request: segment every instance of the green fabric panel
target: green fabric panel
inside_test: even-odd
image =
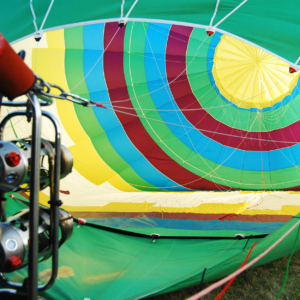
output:
[[[299,219],[299,214],[273,233],[269,235],[260,241],[254,248],[247,262],[249,262],[269,248],[273,244],[291,228]],[[243,259],[245,258],[251,247],[251,245],[247,245],[246,249],[241,253],[236,256],[236,257],[223,262],[219,270],[207,270],[205,275],[206,281],[214,280],[228,275],[238,269]],[[265,256],[254,265],[254,267],[265,264],[269,262],[273,261],[287,255],[291,252],[296,236],[298,227],[296,227],[287,237]],[[300,248],[300,241],[298,239],[296,249],[299,250]],[[218,272],[222,273],[224,275],[218,275]]]
[[[300,35],[300,24],[294,21],[298,19],[298,2],[294,0],[283,1],[279,0],[272,1],[272,5],[267,1],[263,3],[259,0],[252,0],[247,2],[222,23],[218,27],[259,45],[295,63],[299,55],[300,41],[294,37]],[[208,26],[214,12],[216,1],[204,0],[187,0],[183,3],[179,1],[169,0],[162,1],[156,0],[151,1],[151,6],[147,0],[139,0],[129,16],[133,18],[145,18],[192,23]],[[76,23],[114,18],[119,19],[122,1],[118,0],[105,1],[89,0],[72,2],[72,6],[64,0],[55,0],[44,27],[44,29]],[[0,29],[10,42],[34,32],[33,18],[28,1],[24,0],[5,1],[1,6],[0,15]],[[242,2],[237,0],[221,0],[213,25],[216,23]],[[34,5],[37,9],[36,16],[38,21],[42,20],[45,14],[44,1],[36,0]],[[124,6],[127,12],[132,0]]]
[[[59,250],[59,275],[53,286],[48,291],[39,294],[47,299],[81,300],[85,298],[96,299],[135,299],[141,297],[169,292],[189,286],[198,285],[202,278],[203,271],[206,267],[204,282],[218,279],[236,271],[241,265],[255,241],[259,242],[254,248],[248,262],[262,253],[273,244],[299,220],[299,215],[274,232],[263,239],[259,238],[236,240],[213,240],[207,239],[203,240],[183,239],[156,239],[124,235],[120,233],[115,233],[86,225],[80,226],[75,225],[72,237]],[[296,227],[291,233],[268,254],[255,265],[257,266],[275,260],[290,253],[297,231]],[[51,265],[51,258],[45,262],[39,263],[39,284],[46,283]],[[7,274],[8,278],[14,282],[21,282],[27,274],[27,268]],[[19,209],[19,204],[13,200],[8,200],[7,205],[9,211],[16,213]],[[176,235],[183,230],[159,229],[169,235]],[[194,231],[193,235],[202,234],[217,234],[214,232]],[[223,231],[223,236],[231,235],[231,231]],[[296,249],[300,249],[300,240],[298,240]],[[188,236],[187,230],[181,236]],[[130,228],[123,228],[130,231]]]
[[[140,118],[141,122],[149,134],[164,151],[175,161],[193,173],[222,185],[226,184],[234,188],[249,189],[269,189],[286,188],[297,185],[300,181],[298,171],[293,167],[284,169],[284,173],[280,170],[262,172],[256,171],[242,171],[217,164],[197,154],[181,142],[177,138],[171,131],[166,124]],[[124,72],[130,97],[135,108],[147,108],[156,109],[151,97],[147,86],[141,83],[146,82],[146,77],[144,69],[144,60],[143,56],[131,55],[130,52],[137,53],[144,53],[144,46],[147,41],[144,29],[142,23],[128,23],[126,28],[124,44]],[[157,110],[153,112],[145,111],[144,113],[147,117],[162,120]],[[256,113],[254,119],[247,120],[250,128],[254,126],[258,115]],[[137,101],[134,96],[147,95],[142,98],[143,101]],[[135,110],[138,115],[143,116],[143,113],[139,110]],[[159,139],[165,140],[165,146]],[[133,91],[132,82],[135,86]],[[287,183],[281,183],[286,181],[290,181]],[[145,24],[145,31],[147,29]]]
[[[154,242],[151,238],[142,238],[132,237],[84,226],[78,228],[74,227],[74,232],[71,238],[60,248],[59,257],[59,266],[65,273],[56,280],[52,288],[40,295],[48,299],[81,300],[85,298],[96,299],[97,297],[105,299],[132,299],[167,288],[202,271],[205,267],[211,268],[234,256],[242,251],[246,241],[226,240],[199,240],[159,239]],[[39,284],[43,283],[47,278],[46,274],[50,267],[51,260],[39,264]],[[21,281],[22,276],[26,276],[26,269],[9,274],[9,279],[15,281]],[[248,242],[251,246],[252,239]]]
[[[68,49],[73,49],[82,50],[84,49],[82,36],[83,34],[83,26],[75,26],[77,27],[67,28],[64,31],[65,48]]]
[[[262,2],[259,0],[252,0],[247,2],[222,23],[217,27],[255,43],[293,62],[295,62],[299,56],[300,42],[291,37],[291,31],[294,32],[292,36],[296,36],[300,31],[300,24],[294,22],[298,17],[296,8],[298,4],[295,0],[288,0],[283,2],[280,0],[273,0],[271,7],[269,2]],[[165,0],[167,1],[153,0],[150,7],[146,1],[139,1],[129,17],[146,18],[168,20],[173,21],[173,20],[191,23],[207,25],[209,24],[215,8],[216,1],[205,0],[199,1],[187,0],[182,5],[180,1]],[[233,0],[221,1],[215,18],[213,24],[215,24],[239,5],[243,1]]]
[[[126,0],[124,4],[123,11],[123,17],[125,17],[128,12],[133,4],[134,4],[135,0]]]
[[[59,277],[52,288],[42,295],[48,299],[78,299],[89,298],[94,299],[98,297],[108,299],[132,299],[151,294],[161,293],[199,284],[204,268],[207,268],[204,281],[216,280],[233,272],[240,266],[255,241],[260,241],[255,247],[248,261],[259,255],[285,233],[298,219],[294,219],[264,239],[242,240],[202,240],[158,239],[154,242],[149,238],[138,238],[110,232],[86,226],[76,227],[72,237],[60,249],[60,267],[65,275]],[[290,252],[295,238],[295,229],[289,236],[256,265],[259,265],[277,259]],[[50,260],[39,264],[39,284],[46,280],[45,270],[50,269]],[[26,269],[9,274],[9,278],[14,281],[19,280],[26,275]],[[300,247],[299,242],[296,249]]]
[[[71,24],[79,22],[96,20],[100,20],[112,18],[120,18],[120,10],[122,1],[118,0],[103,1],[95,0],[75,1],[71,4],[62,0],[55,0],[53,4],[52,10],[47,19],[46,26],[48,28],[59,26],[66,24]]]
[[[131,168],[129,164],[122,159],[113,148],[108,139],[105,132],[99,123],[91,107],[85,107],[75,104],[74,108],[81,125],[91,140],[96,151],[103,160],[128,183],[135,183],[135,187],[140,190],[147,191],[162,191],[162,190],[153,186],[143,179]],[[82,33],[83,27],[66,28],[64,32],[66,49],[65,54],[65,69],[67,81],[69,87],[74,87],[84,78],[83,65],[83,54],[84,50],[79,50],[83,48]],[[84,80],[72,92],[76,93],[89,99],[89,93]]]
[[[1,32],[8,41],[11,42],[33,33],[35,32],[33,21],[33,17],[30,8],[29,2],[24,0],[17,0],[13,1],[8,1],[4,3],[1,3],[0,16],[0,24]],[[42,0],[38,2],[43,2]],[[39,18],[39,16],[36,17]]]

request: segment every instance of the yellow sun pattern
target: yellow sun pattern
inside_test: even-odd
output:
[[[262,109],[266,107],[271,107],[277,103],[282,101],[285,97],[291,94],[297,83],[299,75],[299,71],[290,75],[289,70],[289,64],[278,58],[258,48],[229,36],[223,35],[216,49],[214,57],[213,75],[217,86],[221,94],[229,101],[239,107],[249,109],[253,108]]]

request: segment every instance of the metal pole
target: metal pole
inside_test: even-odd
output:
[[[42,111],[42,114],[52,121],[55,129],[55,142],[54,146],[55,150],[54,169],[54,175],[51,171],[51,197],[50,201],[51,217],[51,233],[52,259],[52,272],[51,277],[48,283],[44,287],[39,287],[39,291],[43,291],[50,288],[53,284],[57,276],[58,272],[58,261],[59,253],[58,255],[59,243],[59,202],[58,204],[59,196],[60,169],[61,163],[61,134],[59,122],[52,115],[47,112]]]
[[[28,300],[36,300],[37,298],[38,265],[38,233],[39,211],[39,201],[40,179],[40,173],[39,166],[41,142],[41,111],[39,101],[36,95],[32,93],[27,95],[32,105],[33,122],[32,125],[32,135],[30,171],[30,195],[29,228],[29,252],[28,275]]]
[[[52,271],[51,276],[47,284],[37,287],[38,291],[44,291],[52,286],[57,276],[58,270],[58,260],[59,252],[58,254],[59,244],[59,210],[58,206],[59,196],[60,171],[61,161],[61,132],[59,123],[55,117],[48,112],[42,111],[41,114],[49,119],[53,124],[55,131],[55,139],[54,146],[55,150],[54,161],[54,165],[52,161],[51,164],[54,168],[50,170],[51,176],[50,180],[51,196],[50,200],[51,206],[50,210],[51,214],[50,242],[52,249]],[[26,115],[27,111],[14,111],[5,116],[0,123],[0,141],[3,137],[3,134],[5,126],[9,120],[13,117]],[[0,279],[7,285],[16,289],[20,291],[22,290],[22,284],[17,284],[7,280],[5,276],[0,272]]]

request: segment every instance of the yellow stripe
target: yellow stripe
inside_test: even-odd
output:
[[[272,210],[268,209],[262,210],[253,209],[251,210],[247,210],[246,207],[250,205],[248,203],[232,204],[208,203],[202,204],[196,207],[190,208],[162,207],[158,206],[154,203],[135,203],[113,202],[101,207],[89,206],[76,207],[72,206],[64,206],[62,207],[71,213],[74,212],[124,212],[128,213],[132,212],[137,213],[155,212],[174,213],[184,213],[207,214],[229,214],[252,215],[285,215],[294,216],[300,213],[300,206],[283,205],[281,210]]]
[[[101,159],[88,136],[83,129],[77,117],[73,104],[67,101],[56,101],[57,110],[61,121],[64,127],[75,144],[75,145],[69,148],[72,153],[74,160],[74,168],[85,178],[96,185],[99,185],[107,181],[117,189],[128,192],[134,192],[139,191],[128,184]],[[64,62],[65,55],[64,34],[64,30],[59,30],[47,33],[47,37],[48,49],[38,49],[37,64],[37,73],[46,81],[60,85],[65,91],[69,91],[65,75]],[[36,57],[35,48],[32,56],[34,65]]]

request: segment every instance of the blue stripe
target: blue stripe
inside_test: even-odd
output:
[[[149,163],[145,157],[140,153],[128,138],[121,124],[113,111],[94,107],[93,110],[98,121],[104,130],[112,146],[124,161],[126,161],[139,176],[152,185],[158,187],[172,187],[172,190],[183,191],[188,191],[190,190],[179,185],[161,173]],[[88,25],[83,27],[83,41],[84,45],[83,66],[85,77],[91,70],[91,73],[86,77],[85,82],[90,94],[90,100],[98,102],[110,102],[105,80],[103,66],[103,58],[96,64],[103,52],[103,42],[104,24],[98,24],[94,25]]]
[[[205,230],[209,231],[216,230],[231,230],[244,231],[257,232],[264,233],[268,233],[268,234],[273,232],[285,224],[284,222],[253,222],[231,221],[221,221],[217,220],[209,221],[201,221],[181,219],[165,219],[151,218],[146,217],[142,218],[116,218],[86,219],[90,222],[99,223],[104,225],[109,226],[124,228],[164,228],[171,229],[194,230]]]

